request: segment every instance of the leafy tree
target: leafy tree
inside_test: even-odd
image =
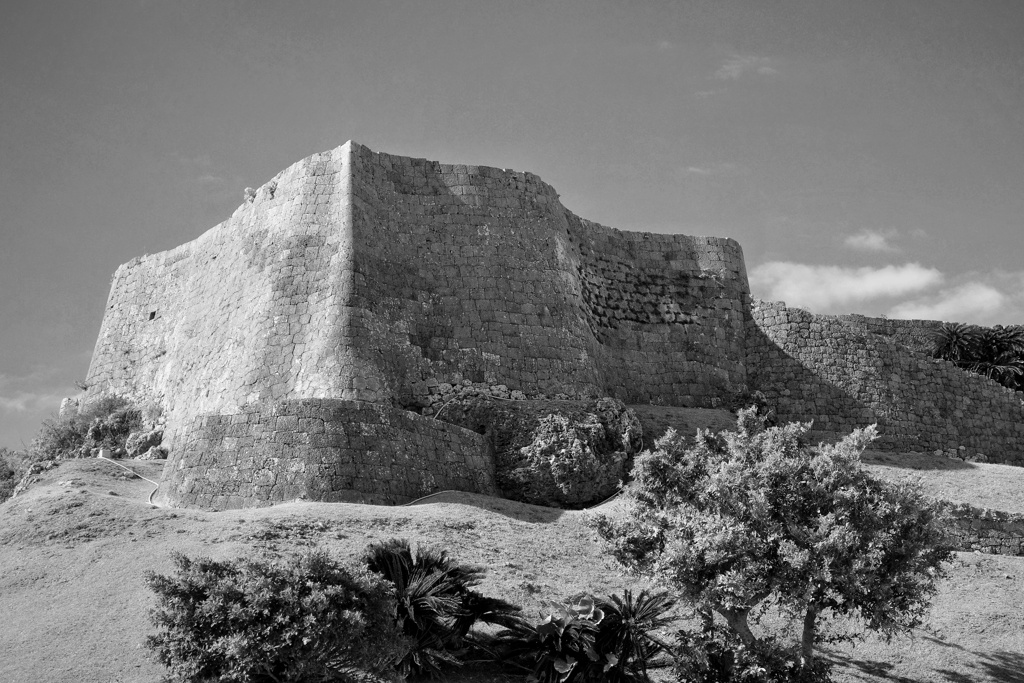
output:
[[[182,683],[314,683],[330,681],[349,683],[391,680],[395,663],[409,646],[395,624],[393,587],[370,572],[338,564],[319,552],[278,564],[246,559],[222,562],[205,559],[194,560],[175,554],[176,576],[146,574],[147,585],[157,594],[158,606],[150,616],[160,631],[145,642],[159,662],[170,669],[170,680]]]
[[[739,412],[737,431],[715,435],[701,430],[692,448],[672,430],[656,442],[656,448],[638,456],[626,495],[631,510],[625,520],[597,519],[597,527],[615,558],[632,570],[667,580],[699,608],[709,629],[713,612],[719,614],[745,647],[754,651],[764,644],[751,628],[750,614],[770,599],[800,621],[798,665],[806,671],[814,666],[813,655],[822,622],[839,614],[860,617],[868,628],[889,636],[917,625],[936,590],[935,584],[951,554],[937,513],[914,486],[885,483],[861,468],[859,455],[875,436],[874,426],[855,431],[837,444],[811,447],[805,442],[809,424],[792,423],[767,429],[751,408]]]
[[[457,563],[445,551],[430,547],[420,547],[414,550],[406,539],[393,539],[368,546],[364,560],[368,568],[394,585],[396,592],[398,624],[402,631],[414,644],[398,664],[398,671],[403,676],[439,673],[446,664],[458,665],[468,648],[484,646],[482,642],[472,636],[471,628],[478,622],[507,626],[517,622],[520,608],[502,600],[485,596],[474,590],[485,574],[483,568]]]

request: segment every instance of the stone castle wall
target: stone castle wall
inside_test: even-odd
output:
[[[1024,465],[1024,407],[1021,395],[981,376],[966,373],[947,361],[934,359],[901,343],[930,342],[931,321],[893,321],[855,316],[823,316],[788,308],[780,303],[757,302],[751,309],[751,322],[747,332],[747,376],[750,389],[763,391],[781,421],[814,421],[814,431],[820,438],[831,438],[876,422],[882,435],[876,446],[889,450],[930,451],[964,447],[967,456],[983,455],[992,462]]]
[[[1024,464],[1024,409],[1017,394],[928,356],[940,322],[814,315],[776,303],[751,304],[741,248],[733,239],[622,232],[579,218],[562,206],[555,190],[533,174],[480,166],[454,165],[377,153],[353,142],[294,164],[251,194],[230,219],[182,247],[133,260],[116,271],[87,380],[86,402],[111,392],[162,408],[171,455],[161,493],[171,503],[213,505],[267,503],[295,495],[328,498],[350,486],[372,496],[413,497],[430,488],[485,487],[479,477],[489,452],[469,436],[449,436],[440,422],[427,429],[415,414],[437,411],[437,386],[484,386],[523,398],[612,396],[627,403],[716,408],[751,390],[762,390],[782,420],[814,420],[818,434],[830,438],[878,422],[884,448],[923,451],[964,447],[968,455],[983,454],[993,461]],[[384,465],[356,461],[354,447],[322,444],[321,432],[277,428],[292,406],[329,406],[333,420],[350,419],[361,425],[386,425],[378,452],[407,458],[411,443],[425,449],[423,471],[404,470],[397,488],[381,489],[372,476],[340,474],[319,489],[314,482],[335,463],[346,472]],[[283,478],[269,484],[246,480],[258,470],[240,465],[260,443],[278,444],[281,437],[298,455],[275,459],[262,445],[259,457]],[[435,438],[462,453],[451,468],[426,442]],[[359,402],[374,407],[376,418],[355,410]]]
[[[118,393],[142,402],[153,401],[164,409],[171,445],[178,431],[197,414],[232,412],[249,403],[301,396],[357,398],[361,367],[343,341],[349,317],[345,308],[337,305],[351,286],[353,271],[348,205],[349,192],[345,148],[311,157],[290,167],[258,191],[253,201],[244,203],[230,219],[191,242],[170,251],[133,260],[116,271],[87,379],[87,399],[106,393]]]
[[[707,405],[742,386],[742,307],[747,288],[741,250],[734,240],[624,233],[579,219],[561,205],[556,191],[532,174],[398,157],[358,147],[353,152],[353,233],[358,281],[351,301],[368,333],[354,342],[376,357],[377,387],[397,404],[415,408],[425,405],[427,381],[499,384],[528,395],[561,393],[576,397],[613,396],[622,400]],[[719,335],[724,343],[713,351],[705,341]]]
[[[495,495],[497,491],[486,439],[472,431],[392,407],[364,402],[329,399],[300,399],[245,406],[239,413],[196,416],[180,436],[172,476],[166,476],[159,496],[177,505],[222,508],[250,507],[289,500],[352,501],[391,504],[407,502],[440,489],[453,489]]]
[[[452,165],[375,153],[352,142],[292,165],[256,191],[229,220],[178,249],[133,260],[116,271],[89,374],[86,401],[110,392],[162,407],[171,455],[165,489],[181,491],[183,444],[194,436],[196,415],[239,415],[263,403],[305,399],[344,399],[418,411],[430,405],[429,385],[467,381],[503,386],[528,396],[561,394],[579,398],[609,395],[626,401],[713,407],[744,387],[743,334],[747,285],[740,246],[731,239],[625,234],[578,218],[561,205],[554,190],[532,174],[482,167]]]

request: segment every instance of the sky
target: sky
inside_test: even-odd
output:
[[[354,139],[376,151],[534,172],[557,189],[566,208],[581,216],[618,229],[733,237],[743,246],[753,296],[828,314],[849,313],[995,324],[1024,324],[1024,4],[1017,0],[686,0],[393,0],[309,2],[39,0],[8,4],[0,30],[0,314],[0,446],[21,449],[85,378],[113,272],[122,262],[187,242],[232,215],[246,186],[258,186],[291,163]]]

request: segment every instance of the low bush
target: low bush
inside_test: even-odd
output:
[[[94,448],[108,448],[117,455],[123,455],[126,440],[131,432],[142,429],[142,414],[126,399],[119,396],[107,396],[90,403],[82,412],[44,420],[31,448],[33,458],[37,460],[52,460],[90,457]]]
[[[20,453],[7,448],[0,448],[0,502],[5,501],[13,495],[14,490],[30,463],[28,453]]]
[[[170,670],[169,680],[181,683],[216,681],[223,683],[291,683],[377,681],[393,680],[394,667],[409,647],[395,621],[395,594],[392,585],[367,571],[338,564],[322,553],[314,553],[277,564],[247,559],[229,561],[195,560],[175,554],[176,576],[147,574],[146,583],[157,594],[158,606],[150,615],[159,632],[145,641],[159,662]]]
[[[665,655],[671,648],[652,632],[669,624],[674,620],[667,614],[675,604],[664,592],[652,595],[644,591],[635,597],[628,590],[624,597],[595,598],[587,594],[580,594],[560,603],[549,603],[548,612],[538,625],[521,622],[498,635],[504,646],[504,657],[530,670],[531,679],[543,683],[641,683],[650,681],[649,670],[670,665],[671,659]]]

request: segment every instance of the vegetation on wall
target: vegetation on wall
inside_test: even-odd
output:
[[[944,323],[935,338],[934,357],[950,361],[966,371],[982,375],[1016,391],[1024,391],[1024,326],[1006,326],[983,327],[961,323]]]
[[[100,398],[85,407],[82,411],[44,420],[30,450],[35,460],[50,460],[91,457],[94,448],[108,448],[117,456],[123,455],[127,438],[132,432],[142,429],[142,413],[128,399],[112,395]]]
[[[703,632],[679,634],[692,656],[681,650],[681,671],[715,680],[745,680],[738,670],[718,679],[709,673],[717,666],[789,667],[807,680],[827,679],[827,668],[813,657],[824,625],[836,617],[858,617],[868,629],[890,636],[918,625],[951,553],[938,513],[915,487],[878,481],[860,466],[859,455],[874,437],[874,427],[857,430],[837,444],[810,447],[804,439],[810,425],[797,423],[767,429],[753,408],[740,411],[736,432],[699,432],[693,448],[672,430],[656,442],[656,449],[638,456],[626,495],[631,511],[625,519],[598,518],[596,527],[616,559],[631,570],[665,580],[695,605],[703,620]],[[770,603],[794,617],[799,626],[794,652],[755,632],[757,618]]]

